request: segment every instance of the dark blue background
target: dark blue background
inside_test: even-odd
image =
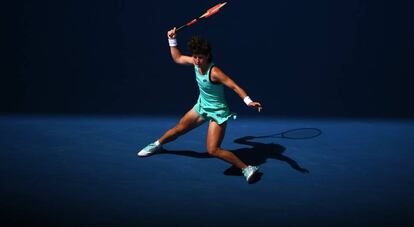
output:
[[[203,35],[210,40],[214,49],[215,62],[247,91],[252,98],[261,101],[264,106],[266,115],[289,116],[400,117],[414,117],[412,82],[414,53],[413,8],[413,4],[402,1],[367,0],[319,1],[293,0],[287,1],[231,1],[219,14],[180,33],[178,38],[182,51],[186,52],[185,43],[194,34]],[[183,114],[195,103],[198,93],[192,68],[174,64],[170,58],[166,35],[167,30],[173,26],[179,26],[198,15],[219,1],[134,1],[130,0],[94,1],[21,1],[3,9],[6,23],[3,39],[0,96],[1,105],[0,112],[7,113],[140,114]],[[248,114],[252,113],[232,91],[227,91],[232,110]]]

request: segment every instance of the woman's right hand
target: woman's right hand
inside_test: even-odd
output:
[[[169,39],[175,39],[176,37],[176,27],[174,27],[174,28],[168,31],[167,35]]]

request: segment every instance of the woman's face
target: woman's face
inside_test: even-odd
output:
[[[197,65],[198,67],[205,66],[207,62],[207,56],[202,54],[195,54],[192,56],[194,65]]]

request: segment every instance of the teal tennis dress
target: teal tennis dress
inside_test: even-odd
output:
[[[231,118],[236,119],[237,117],[236,113],[231,113],[226,101],[224,91],[224,86],[220,83],[216,83],[211,81],[211,70],[214,66],[214,64],[210,64],[205,74],[200,74],[198,66],[194,66],[197,81],[200,93],[197,102],[197,104],[193,107],[196,112],[206,120],[214,120],[216,123],[221,124],[225,122]]]

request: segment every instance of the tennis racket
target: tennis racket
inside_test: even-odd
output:
[[[252,138],[275,138],[294,139],[309,139],[314,138],[322,134],[322,132],[320,129],[314,128],[299,128],[297,129],[293,129],[289,130],[279,133],[272,134],[263,136],[256,136]]]
[[[205,19],[217,13],[223,6],[227,4],[227,2],[223,2],[225,3],[220,3],[214,6],[209,9],[203,14],[199,17],[194,19],[187,23],[176,29],[176,33],[177,32],[182,29],[186,27],[188,27],[196,23],[201,20]]]

